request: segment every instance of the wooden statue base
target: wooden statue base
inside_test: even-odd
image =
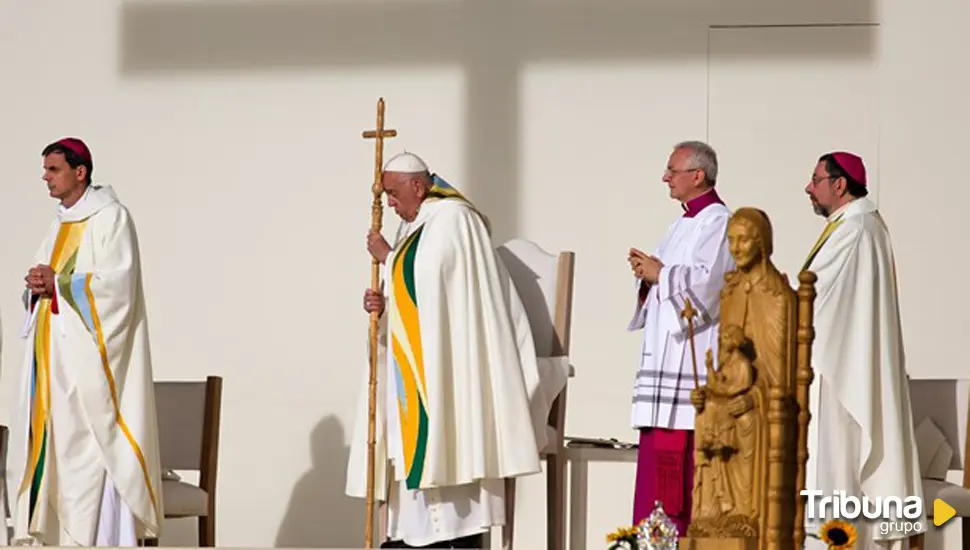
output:
[[[755,538],[702,538],[682,537],[678,539],[678,550],[758,550],[758,540]]]

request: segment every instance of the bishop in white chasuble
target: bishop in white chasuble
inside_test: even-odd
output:
[[[834,153],[822,156],[806,189],[817,213],[826,216],[829,222],[803,267],[816,273],[815,334],[812,356],[815,377],[810,392],[809,456],[805,488],[819,491],[828,498],[838,491],[871,501],[922,496],[922,491],[901,329],[893,252],[889,231],[873,202],[866,198],[866,172],[862,160],[852,153]],[[889,517],[885,533],[877,522],[853,521],[859,534],[855,549],[908,548],[908,537],[915,534],[899,532],[904,520],[895,505],[882,507]],[[817,521],[807,521],[808,534],[818,534],[824,520],[833,518],[831,508]],[[819,540],[807,539],[807,547],[826,548]]]
[[[428,172],[425,163],[407,152],[389,161],[385,169],[385,188],[389,203],[406,223],[394,248],[382,249],[376,257],[385,261],[386,306],[381,317],[384,324],[377,418],[376,500],[389,502],[388,536],[391,544],[417,547],[438,543],[477,545],[490,526],[504,524],[504,479],[541,472],[539,449],[546,444],[544,426],[551,404],[539,382],[538,364],[528,318],[507,272],[491,242],[487,220],[449,184]],[[350,453],[347,494],[366,497],[367,405],[365,382]]]
[[[34,260],[24,297],[26,318],[22,334],[27,342],[10,432],[7,483],[11,496],[14,543],[72,546],[136,546],[139,539],[159,536],[162,517],[161,475],[151,363],[137,239],[131,217],[110,187],[90,184],[91,155],[81,140],[65,139],[45,148],[45,177],[52,196],[62,200],[58,215]]]
[[[632,424],[640,433],[633,516],[634,525],[648,516],[659,499],[681,534],[685,535],[691,516],[694,466],[694,432],[695,410],[689,398],[695,384],[687,320],[681,314],[689,300],[697,315],[693,320],[695,348],[698,355],[698,381],[702,386],[707,380],[702,358],[709,348],[716,354],[721,291],[726,273],[735,268],[727,238],[727,226],[731,213],[713,188],[717,173],[717,159],[712,148],[700,142],[687,142],[674,147],[664,178],[673,198],[681,202],[685,214],[672,224],[652,256],[633,250],[630,259],[637,280],[638,294],[634,317],[627,330],[643,330],[641,353],[633,395]]]

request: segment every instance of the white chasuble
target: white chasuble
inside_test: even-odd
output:
[[[871,499],[923,497],[900,323],[894,261],[889,231],[871,201],[861,197],[830,216],[830,224],[809,258],[807,268],[818,275],[814,322],[816,334],[811,357],[815,373],[810,395],[809,454],[806,489],[822,491],[822,496],[831,497],[835,491],[845,491],[848,496]],[[859,534],[856,549],[907,548],[906,534],[891,529],[882,534],[878,522],[854,521]],[[901,525],[900,512],[893,504],[889,526]],[[808,522],[808,532],[818,534],[822,521]],[[807,540],[808,546],[820,542]]]
[[[392,519],[411,524],[390,530],[415,533],[407,543],[417,545],[477,533],[492,525],[503,524],[504,479],[541,472],[539,451],[546,443],[545,421],[551,407],[551,398],[565,385],[566,377],[540,380],[540,371],[528,318],[507,271],[493,247],[486,220],[449,185],[436,177],[431,195],[386,260],[385,308],[380,349],[376,433],[375,499],[391,502]],[[347,495],[366,497],[367,390],[366,371],[348,464]],[[433,516],[443,507],[451,525],[439,533],[430,533]],[[390,496],[387,492],[388,482],[396,484]]]
[[[725,205],[717,203],[706,206],[693,217],[681,217],[672,226],[653,254],[664,264],[657,283],[650,287],[645,298],[639,302],[627,330],[643,329],[641,357],[634,390],[631,420],[634,428],[656,427],[683,430],[693,430],[695,413],[689,397],[695,384],[687,321],[680,315],[689,299],[697,314],[693,321],[695,347],[699,381],[702,386],[706,382],[705,353],[710,348],[717,354],[717,330],[720,311],[720,294],[726,273],[734,269],[734,260],[730,253],[727,240],[727,226],[731,213]]]
[[[15,542],[65,546],[134,543],[133,538],[158,537],[162,515],[161,475],[151,363],[137,240],[132,220],[109,186],[91,186],[76,205],[59,213],[33,263],[51,265],[56,275],[55,296],[38,298],[25,293],[26,319],[22,335],[26,338],[25,354],[10,434],[7,483],[11,498]]]

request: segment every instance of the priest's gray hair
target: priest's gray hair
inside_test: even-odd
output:
[[[699,141],[683,141],[674,146],[674,150],[686,149],[691,151],[690,168],[703,170],[707,182],[711,187],[715,186],[717,177],[718,167],[717,155],[714,149],[706,143]]]

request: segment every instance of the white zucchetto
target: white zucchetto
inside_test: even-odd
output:
[[[386,163],[383,170],[386,172],[405,173],[412,173],[429,172],[428,166],[420,157],[409,152],[405,152],[394,156]]]

